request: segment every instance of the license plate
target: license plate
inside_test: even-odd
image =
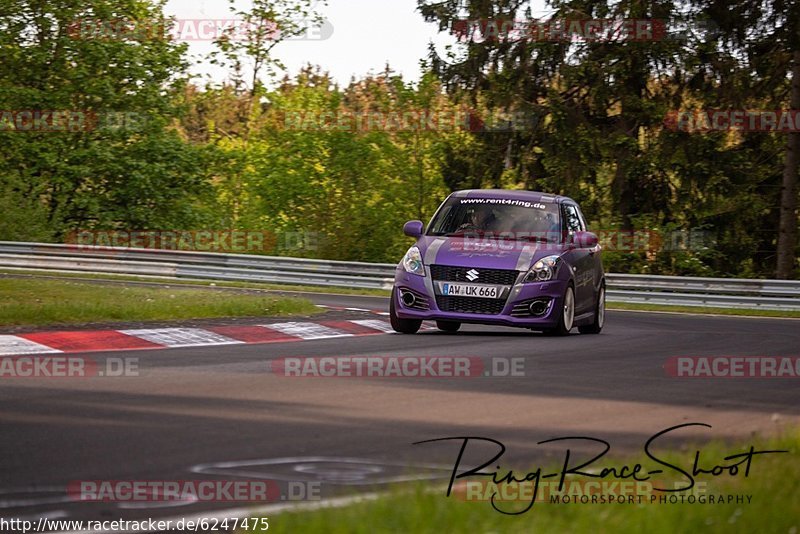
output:
[[[500,298],[502,292],[503,286],[484,285],[476,284],[459,284],[445,283],[441,285],[442,295],[447,296],[458,296],[496,299]]]

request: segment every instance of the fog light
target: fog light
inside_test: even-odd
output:
[[[540,301],[535,301],[530,304],[529,310],[532,315],[537,316],[543,315],[546,311],[548,306],[548,302],[539,300]]]
[[[401,295],[401,299],[404,305],[408,307],[412,307],[415,303],[416,302],[416,298],[414,294],[410,292],[402,292]]]

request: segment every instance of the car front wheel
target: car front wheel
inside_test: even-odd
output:
[[[575,303],[574,290],[571,284],[569,285],[566,290],[564,295],[562,307],[557,327],[544,332],[548,334],[563,336],[568,335],[573,326],[574,321]]]
[[[395,304],[396,298],[395,290],[394,290],[391,297],[390,306],[390,323],[394,331],[405,334],[415,334],[421,328],[422,320],[408,319],[399,318],[396,314]]]
[[[594,322],[589,325],[578,327],[580,334],[599,334],[603,328],[605,317],[605,287],[601,287],[598,295],[598,299],[595,310]]]

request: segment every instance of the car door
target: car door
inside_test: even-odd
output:
[[[582,248],[573,248],[568,254],[569,260],[573,273],[575,284],[576,316],[593,309],[594,303],[595,254],[592,249]],[[577,205],[566,201],[562,206],[562,214],[567,234],[567,243],[573,243],[574,233],[580,231],[586,231],[586,225],[582,215]]]
[[[599,245],[588,250],[587,267],[591,270],[592,278],[592,288],[589,305],[589,309],[593,311],[596,303],[598,293],[604,274],[602,265],[601,248]],[[590,231],[581,210],[579,206],[576,206],[584,231]]]

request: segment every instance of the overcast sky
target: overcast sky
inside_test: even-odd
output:
[[[300,40],[281,43],[275,50],[292,75],[307,63],[323,66],[340,84],[346,85],[354,75],[360,77],[370,72],[381,72],[387,62],[408,81],[417,81],[420,76],[419,60],[427,55],[428,44],[432,39],[442,51],[444,45],[453,41],[451,36],[438,34],[435,24],[425,23],[416,8],[417,0],[329,0],[327,7],[319,6],[318,11],[332,24],[333,34],[325,40]],[[224,0],[169,0],[166,9],[167,14],[183,19],[231,18],[228,2]],[[223,70],[207,64],[194,67],[193,72],[208,75],[215,81],[223,81],[226,75]],[[202,57],[214,49],[210,42],[191,41],[189,50],[193,57]],[[243,0],[240,4],[244,9],[250,4]]]

